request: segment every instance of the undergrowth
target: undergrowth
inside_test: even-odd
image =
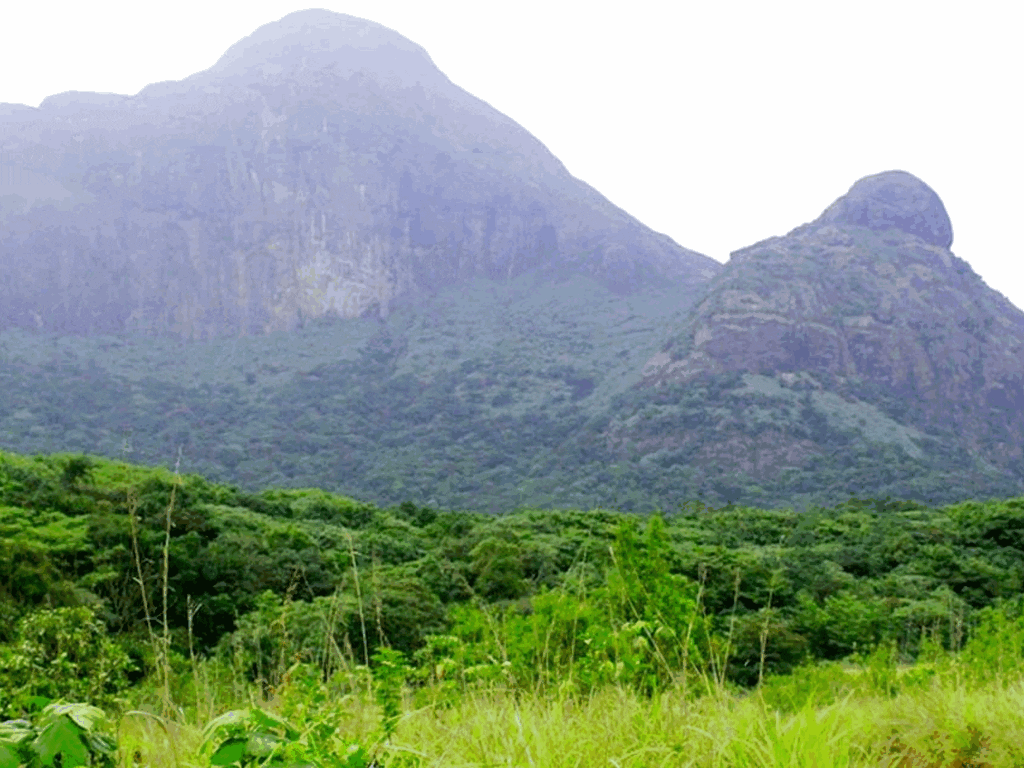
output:
[[[0,714],[14,718],[0,724],[0,768],[191,768],[201,766],[292,768],[384,768],[442,766],[874,766],[952,768],[1024,765],[1024,601],[1000,598],[966,615],[951,591],[937,592],[936,609],[915,625],[921,635],[912,642],[881,633],[876,600],[834,593],[817,602],[804,594],[794,621],[823,650],[846,655],[818,661],[780,619],[780,596],[787,586],[783,568],[763,569],[759,603],[737,612],[751,594],[738,565],[727,579],[702,567],[696,581],[679,574],[672,564],[679,551],[662,517],[619,520],[607,540],[608,558],[593,562],[574,559],[564,578],[525,595],[519,550],[496,532],[466,547],[467,570],[449,562],[451,587],[467,591],[464,600],[450,603],[444,633],[430,632],[404,651],[389,642],[426,592],[385,607],[376,551],[360,560],[349,528],[347,551],[332,550],[340,578],[333,594],[304,601],[267,589],[216,643],[198,644],[209,614],[187,593],[185,623],[175,625],[168,607],[175,598],[171,552],[175,525],[196,525],[189,542],[208,531],[183,512],[192,489],[174,472],[165,501],[142,498],[127,487],[125,538],[115,551],[123,569],[94,572],[89,583],[118,578],[125,589],[114,594],[128,605],[128,590],[141,595],[135,623],[113,636],[90,605],[48,607],[44,601],[2,629],[11,640],[0,644]],[[46,569],[26,570],[28,548],[11,552],[12,584],[45,586]],[[96,469],[88,462],[66,462],[58,482],[68,489],[83,484]],[[720,518],[733,534],[739,521],[757,538],[759,517]],[[278,542],[304,542],[298,529],[281,529]],[[39,518],[42,497],[36,493],[24,508]],[[429,510],[410,510],[428,525],[440,517]],[[716,591],[719,611],[708,611],[710,591]],[[849,514],[833,525],[847,525],[861,519]],[[342,512],[356,516],[362,509],[350,504]],[[47,586],[46,599],[66,593]],[[992,523],[1005,539],[1008,525]],[[144,533],[157,548],[140,546]]]

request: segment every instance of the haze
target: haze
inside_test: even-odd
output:
[[[1017,224],[1024,202],[1019,98],[1024,61],[1012,4],[982,5],[983,11],[918,2],[863,2],[854,7],[789,2],[680,5],[635,2],[621,5],[524,1],[506,5],[439,0],[428,4],[396,0],[314,3],[386,25],[424,47],[450,80],[499,109],[533,133],[577,176],[647,225],[723,263],[730,252],[811,220],[860,177],[897,167],[917,175],[941,196],[954,226],[953,251],[1018,307],[1024,308],[1024,272]],[[186,0],[170,5],[101,2],[20,4],[4,9],[5,40],[0,50],[0,101],[37,105],[48,95],[73,90],[134,94],[150,82],[181,79],[212,65],[228,47],[264,24],[311,5],[301,2],[262,0],[213,4]]]

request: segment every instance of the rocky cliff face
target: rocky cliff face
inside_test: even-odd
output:
[[[1024,493],[1020,380],[1024,334],[1021,314],[947,249],[949,221],[926,185],[904,174],[885,174],[859,183],[821,218],[790,233],[738,252],[712,281],[687,288],[663,279],[623,297],[610,277],[579,277],[587,263],[575,263],[576,278],[563,284],[536,272],[507,281],[507,272],[450,285],[414,304],[400,304],[385,318],[310,322],[295,331],[193,342],[133,335],[73,337],[10,328],[0,332],[0,444],[18,452],[84,451],[174,466],[255,490],[269,486],[325,487],[387,505],[410,499],[435,506],[503,511],[519,506],[671,510],[687,499],[797,508],[842,502],[852,495],[946,504],[970,498],[1007,498]],[[275,270],[306,253],[297,233],[268,263]],[[560,250],[543,267],[551,271],[573,265]],[[161,286],[179,278],[167,268],[146,278]],[[271,294],[252,291],[252,306],[264,312]],[[484,270],[494,251],[475,254]],[[84,268],[70,275],[69,284],[89,276]]]
[[[182,81],[150,85],[135,96],[71,93],[50,97],[38,109],[0,104],[0,324],[75,333],[139,330],[197,338],[256,333],[297,326],[309,317],[387,314],[395,302],[475,277],[509,279],[533,270],[553,277],[589,274],[622,294],[665,279],[691,287],[710,279],[722,266],[648,229],[578,180],[526,130],[447,80],[420,46],[377,24],[325,11],[302,11],[260,29],[228,50],[213,68]]]
[[[842,396],[847,403],[869,404],[883,394],[890,401],[890,415],[905,426],[958,435],[970,451],[1004,467],[1021,461],[1024,436],[1024,314],[980,279],[966,263],[951,253],[952,227],[940,199],[928,186],[908,173],[893,171],[862,179],[815,220],[782,237],[773,238],[734,253],[682,329],[644,368],[644,383],[650,386],[692,381],[696,376],[738,372],[775,378],[783,386],[797,377]]]

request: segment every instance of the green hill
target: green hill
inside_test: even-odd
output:
[[[655,594],[662,579],[679,580],[672,591],[697,589],[713,633],[737,623],[732,657],[737,680],[747,680],[759,650],[759,623],[770,606],[773,615],[768,669],[784,670],[806,658],[839,659],[860,648],[892,641],[909,658],[916,653],[924,632],[934,632],[946,645],[961,642],[974,612],[1020,593],[1024,562],[1024,499],[929,508],[910,502],[863,500],[800,512],[733,507],[714,509],[695,504],[666,517],[644,518],[606,510],[549,511],[525,509],[499,516],[405,504],[387,509],[322,491],[273,489],[254,494],[195,476],[69,454],[30,457],[2,454],[0,472],[0,641],[10,640],[18,619],[37,608],[82,605],[92,607],[113,633],[138,650],[145,642],[148,613],[154,621],[161,607],[165,544],[168,576],[167,615],[175,646],[184,653],[190,642],[209,653],[254,610],[268,610],[263,594],[310,605],[332,596],[339,601],[337,630],[359,659],[383,643],[413,655],[432,636],[467,628],[465,609],[501,611],[545,599],[546,593],[607,588],[608,573],[641,580],[635,588]],[[374,607],[367,635],[361,627],[356,597]]]
[[[263,336],[191,342],[145,336],[70,337],[13,329],[0,332],[0,446],[27,453],[77,451],[200,473],[254,492],[270,487],[321,487],[386,506],[404,502],[496,512],[521,506],[581,508],[605,505],[632,511],[671,510],[690,500],[798,509],[839,503],[853,495],[910,498],[929,504],[1014,496],[1022,490],[1016,475],[985,460],[952,425],[908,423],[908,400],[866,380],[859,385],[817,372],[710,371],[688,382],[642,387],[644,364],[682,324],[697,297],[673,285],[624,298],[591,281],[551,285],[533,275],[507,284],[481,280],[396,311],[387,318],[308,322],[302,329]]]

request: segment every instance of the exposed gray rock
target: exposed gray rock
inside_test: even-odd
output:
[[[855,183],[846,195],[839,198],[816,220],[815,224],[836,223],[864,226],[877,230],[896,228],[919,237],[928,243],[944,248],[950,248],[953,238],[952,225],[942,202],[938,195],[921,180],[904,171],[894,170],[866,177]]]
[[[327,11],[311,10],[291,14],[233,45],[213,67],[179,82],[152,84],[134,96],[70,93],[48,98],[39,109],[0,107],[0,300],[0,326],[26,326],[73,333],[139,330],[198,338],[290,328],[321,315],[388,314],[394,303],[477,277],[507,280],[531,271],[555,278],[586,274],[624,294],[664,280],[698,286],[721,270],[721,265],[645,227],[571,174],[543,145],[515,122],[450,82],[421,47],[382,25]]]
[[[905,420],[920,428],[955,431],[973,451],[986,444],[986,460],[1003,465],[1024,459],[1024,313],[983,282],[966,263],[944,247],[951,241],[951,226],[937,194],[913,176],[902,172],[889,172],[861,180],[815,222],[733,253],[724,271],[715,278],[679,333],[644,366],[646,385],[689,381],[700,375],[739,372],[768,376],[800,372],[822,380],[849,383],[846,394],[871,386],[904,403]]]

